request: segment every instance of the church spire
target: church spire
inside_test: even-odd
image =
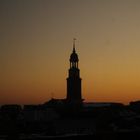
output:
[[[76,51],[75,48],[75,44],[76,38],[73,38],[73,53],[77,52]]]
[[[67,80],[67,100],[69,104],[70,102],[70,106],[71,104],[74,108],[80,106],[81,106],[82,102],[81,88],[81,84],[80,71],[78,67],[78,63],[79,61],[77,52],[76,54],[75,45],[75,40],[76,40],[74,37],[73,42],[73,50],[70,56],[70,65],[69,72]]]

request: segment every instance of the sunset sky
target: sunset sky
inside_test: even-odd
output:
[[[65,98],[66,94],[66,79],[68,75],[69,63],[69,58],[72,51],[72,42],[73,38],[76,38],[76,50],[79,56],[79,63],[80,73],[82,80],[82,95],[85,101],[100,102],[121,102],[126,104],[131,101],[140,100],[140,0],[0,0],[0,104],[40,104],[45,102],[51,98]]]

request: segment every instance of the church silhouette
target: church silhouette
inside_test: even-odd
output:
[[[67,89],[66,98],[64,99],[57,99],[53,98],[49,101],[45,103],[48,106],[57,108],[55,107],[71,107],[77,109],[80,107],[82,107],[83,103],[82,94],[82,88],[81,83],[82,79],[80,77],[80,72],[78,64],[79,62],[78,54],[76,53],[75,44],[75,40],[76,40],[74,37],[73,42],[73,49],[71,54],[70,57],[69,62],[70,60],[70,67],[68,71],[68,76],[66,80],[67,82]]]
[[[83,100],[82,99],[81,88],[81,84],[80,71],[78,67],[78,63],[79,61],[78,56],[75,49],[75,38],[73,41],[73,51],[71,55],[70,56],[70,65],[69,74],[67,80],[67,97],[66,99],[68,103],[72,104],[79,105],[81,104]]]

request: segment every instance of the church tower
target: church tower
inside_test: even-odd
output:
[[[73,42],[73,50],[71,55],[70,56],[70,65],[67,81],[67,98],[66,98],[69,103],[72,104],[81,104],[82,102],[81,88],[81,84],[80,71],[78,67],[78,63],[79,61],[78,56],[75,49],[75,40],[77,39],[74,39]]]

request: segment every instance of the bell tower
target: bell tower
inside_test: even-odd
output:
[[[75,40],[77,39],[73,39],[73,50],[69,60],[70,62],[70,66],[68,74],[67,83],[67,96],[66,98],[69,103],[74,104],[78,104],[80,103],[81,105],[82,101],[81,88],[81,84],[80,71],[78,67],[78,63],[79,61],[78,56],[76,52],[75,45]]]

